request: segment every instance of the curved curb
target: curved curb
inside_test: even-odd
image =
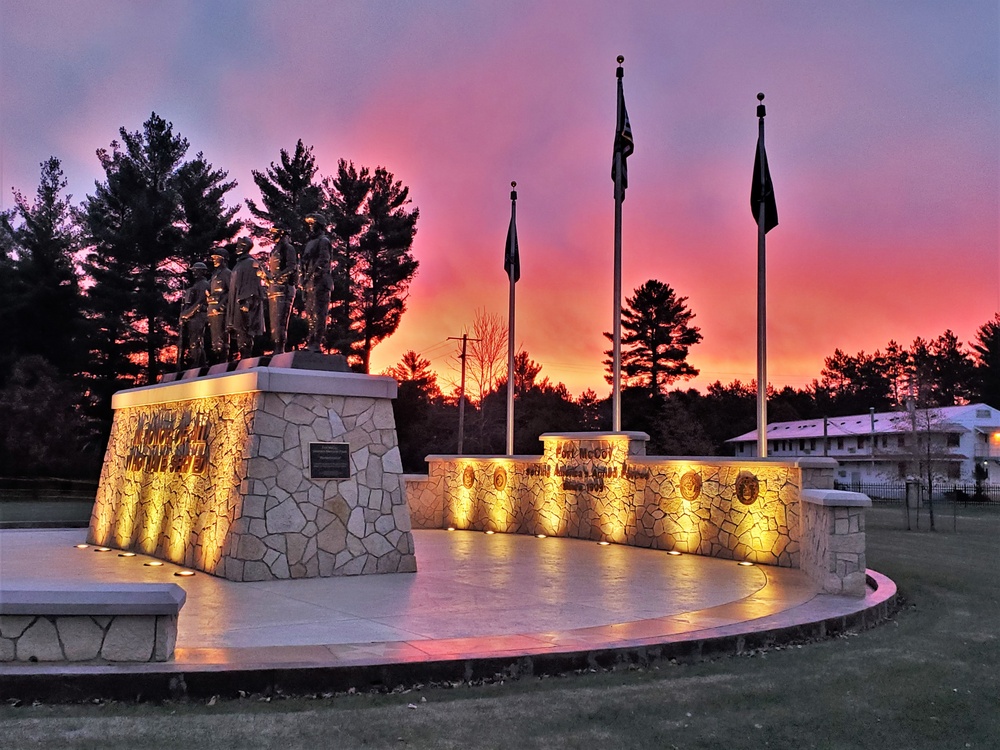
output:
[[[611,640],[588,648],[573,649],[517,645],[513,642],[501,649],[505,638],[459,639],[467,653],[439,659],[427,654],[345,658],[331,646],[325,659],[233,663],[112,665],[26,665],[5,669],[0,684],[0,700],[16,699],[67,702],[99,699],[132,701],[227,696],[255,693],[289,695],[353,690],[386,690],[419,683],[508,679],[632,665],[647,665],[666,660],[688,663],[742,654],[758,649],[833,637],[841,633],[868,629],[888,619],[897,609],[897,587],[891,579],[869,568],[866,573],[869,589],[864,599],[819,595],[789,610],[736,624],[668,634],[673,618],[667,617],[628,623],[650,631],[647,636]]]

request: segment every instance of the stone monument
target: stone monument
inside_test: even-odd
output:
[[[237,366],[236,371],[125,390],[113,396],[114,419],[89,530],[90,543],[136,551],[237,581],[416,571],[416,565],[391,401],[397,388],[392,378],[347,372],[342,358],[300,352],[275,355],[266,367]]]

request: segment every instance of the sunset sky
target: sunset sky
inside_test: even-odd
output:
[[[41,160],[60,157],[76,203],[103,177],[94,151],[117,137],[120,125],[136,131],[154,110],[239,184],[231,200],[259,199],[251,176],[301,139],[313,147],[321,174],[334,173],[338,158],[387,168],[408,186],[421,215],[413,251],[420,263],[400,330],[373,352],[373,372],[383,369],[414,348],[447,375],[455,342],[480,309],[507,317],[507,285],[502,262],[511,180],[517,180],[521,265],[516,342],[575,395],[589,387],[607,395],[601,362],[612,320],[613,186],[609,170],[615,121],[615,56],[625,55],[625,94],[635,140],[624,212],[624,291],[658,278],[686,297],[704,337],[689,359],[702,373],[691,386],[755,377],[756,232],[748,201],[756,133],[755,94],[766,93],[767,148],[781,225],[768,234],[769,380],[775,385],[806,386],[837,346],[852,353],[954,330],[964,343],[1000,308],[1000,14],[996,0],[840,0],[836,2],[705,0],[483,0],[318,2],[247,0],[0,0],[0,206],[12,207],[11,187],[34,194]]]

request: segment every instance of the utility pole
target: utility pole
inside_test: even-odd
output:
[[[455,337],[448,337],[448,340],[462,341],[460,358],[461,362],[461,373],[459,403],[459,419],[457,445],[457,455],[463,455],[464,432],[464,417],[466,372],[467,346],[469,341],[477,342],[481,339],[470,339],[467,334],[463,334],[461,338]]]

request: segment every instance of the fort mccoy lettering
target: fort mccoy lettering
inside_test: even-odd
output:
[[[207,415],[186,410],[179,413],[164,412],[152,416],[140,415],[125,464],[125,470],[139,472],[163,472],[187,474],[204,474],[208,465],[208,444],[210,425]]]

